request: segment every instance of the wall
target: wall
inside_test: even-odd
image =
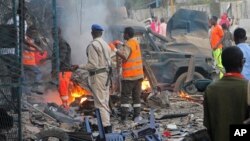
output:
[[[236,2],[231,2],[232,4],[232,13],[234,18],[237,19],[246,18],[250,18],[250,8],[247,7],[250,7],[250,0],[240,0]],[[206,12],[210,17],[211,15],[209,4],[204,4],[202,5],[196,5],[180,6],[176,6],[174,7],[174,11],[175,13],[176,9],[182,8],[196,10],[202,11]],[[139,20],[137,21],[141,21],[150,17],[150,9],[142,9],[140,10],[134,10],[133,13],[133,18]],[[156,16],[161,17],[171,17],[172,13],[171,11],[171,7],[169,7],[165,9],[164,8],[160,8],[152,9],[153,12]],[[220,6],[221,10],[220,9],[221,13],[225,12],[230,2],[221,2]]]

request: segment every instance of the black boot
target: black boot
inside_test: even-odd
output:
[[[105,134],[106,133],[112,133],[112,126],[111,125],[109,126],[104,127]]]
[[[128,108],[126,107],[121,107],[121,119],[122,121],[126,121],[128,117]]]
[[[136,117],[140,116],[140,114],[141,108],[139,107],[134,107],[134,108],[133,121]]]

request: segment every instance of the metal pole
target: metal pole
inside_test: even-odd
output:
[[[23,0],[19,0],[19,25],[18,29],[19,33],[19,50],[18,54],[19,58],[20,69],[23,70],[22,59],[22,53],[24,42],[24,23],[25,25],[24,21],[25,19],[24,9],[25,1]],[[19,126],[18,131],[18,135],[19,141],[22,141],[22,125],[21,118],[22,120],[21,116],[22,118],[21,111],[21,102],[22,86],[20,85],[17,87],[18,95],[18,126]],[[22,79],[21,77],[17,79],[19,79],[19,84],[23,84],[22,83]],[[23,71],[20,71],[21,75],[22,77],[23,75]]]
[[[13,17],[13,22],[15,26],[17,25],[16,16],[16,10],[17,12],[16,7],[16,0],[12,0],[12,4],[13,6],[12,10],[13,14],[12,13]],[[16,46],[16,48],[17,48],[17,47]]]
[[[56,75],[57,73],[55,80],[56,78],[56,82],[57,86],[58,84],[59,65],[60,62],[59,57],[59,49],[58,45],[59,47],[58,40],[58,32],[57,17],[57,11],[56,7],[57,5],[56,0],[53,0],[52,2],[52,6],[53,22],[53,41],[54,39],[53,46],[53,50],[54,54],[53,52],[55,58],[53,58],[51,59],[53,60],[56,59],[54,60],[56,61],[52,61],[56,64],[52,64],[56,66],[51,68],[54,69],[55,67],[56,71]]]

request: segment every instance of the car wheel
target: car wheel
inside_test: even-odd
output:
[[[174,92],[177,92],[181,90],[183,85],[184,85],[184,83],[187,77],[187,72],[186,72],[182,74],[177,78],[177,79],[175,83]],[[194,80],[199,79],[204,79],[204,76],[197,72],[194,72],[194,79],[193,77]],[[196,91],[198,90],[194,87],[193,87],[188,91],[191,91],[195,93],[195,91]]]

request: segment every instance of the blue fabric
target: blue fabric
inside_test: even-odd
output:
[[[250,80],[250,46],[246,43],[241,43],[237,45],[241,50],[243,53],[244,57],[246,60],[246,61],[243,67],[242,74],[246,79]]]
[[[104,30],[101,26],[97,24],[93,24],[91,28],[92,30],[96,30],[103,31]]]

